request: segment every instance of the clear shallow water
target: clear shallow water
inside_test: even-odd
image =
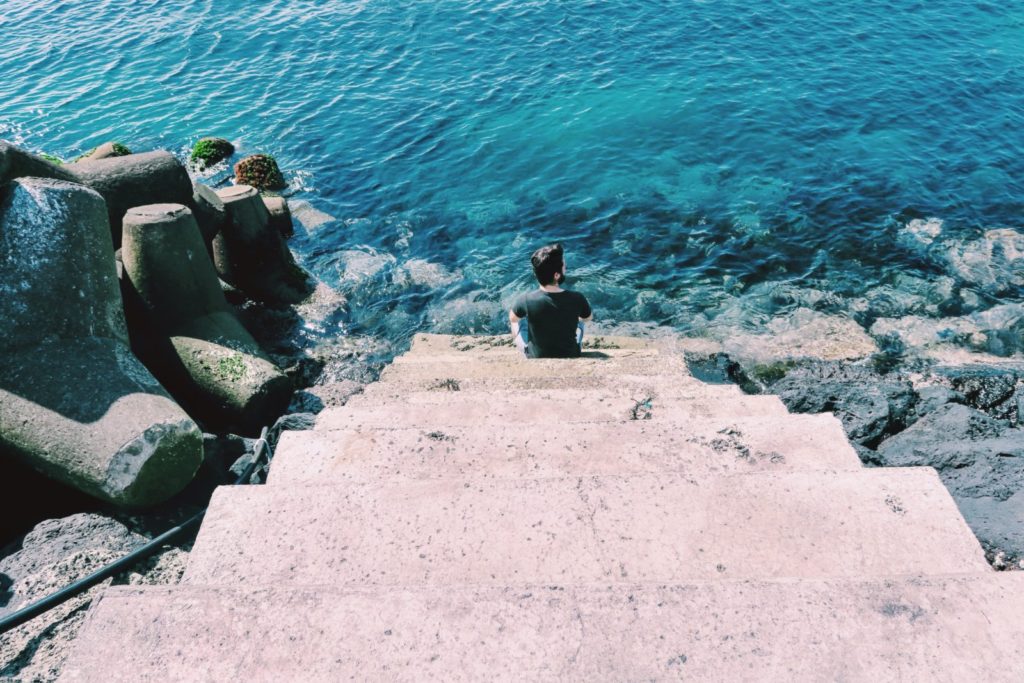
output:
[[[1024,6],[955,0],[844,3],[808,1],[394,2],[186,0],[182,2],[6,0],[0,7],[0,137],[68,158],[112,138],[139,150],[162,147],[184,154],[194,139],[214,133],[235,140],[244,152],[273,152],[292,179],[292,195],[335,217],[291,243],[304,265],[349,296],[350,309],[310,336],[365,334],[399,345],[415,330],[495,332],[504,329],[503,303],[532,283],[527,256],[542,243],[561,239],[567,246],[571,278],[605,321],[647,321],[696,331],[747,310],[753,324],[794,304],[790,296],[747,307],[745,297],[770,281],[838,294],[834,312],[852,314],[848,304],[883,283],[918,294],[925,283],[897,276],[912,274],[931,282],[949,270],[900,238],[909,220],[934,216],[943,219],[943,240],[973,239],[989,227],[1022,225],[1024,198]],[[937,303],[931,315],[1021,299],[1020,286]]]

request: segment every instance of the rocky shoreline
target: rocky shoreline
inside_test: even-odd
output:
[[[11,485],[41,500],[63,500],[63,506],[33,510],[0,536],[0,571],[0,616],[86,575],[204,507],[214,486],[230,482],[247,465],[258,427],[275,420],[271,442],[285,429],[309,429],[320,409],[344,403],[377,368],[339,347],[304,348],[298,331],[345,308],[344,298],[299,270],[284,241],[293,227],[287,199],[243,183],[217,190],[191,178],[184,164],[167,153],[127,154],[125,146],[109,142],[78,163],[59,166],[9,146],[0,149],[0,186],[34,174],[49,179],[42,184],[22,183],[25,197],[62,193],[91,206],[93,226],[101,223],[90,190],[102,198],[118,265],[90,292],[118,290],[125,320],[111,323],[105,337],[130,348],[157,386],[197,422],[191,433],[196,462],[179,490],[143,513],[121,509],[115,496],[89,497],[46,479],[23,464],[12,465]],[[1024,569],[1024,306],[1011,302],[1024,285],[1024,235],[1011,229],[988,230],[972,240],[944,240],[941,222],[910,221],[901,239],[946,274],[927,280],[903,275],[853,298],[794,284],[757,284],[695,329],[687,355],[693,372],[708,381],[737,382],[749,393],[777,393],[792,412],[836,413],[866,466],[935,466],[996,569]],[[91,598],[103,585],[0,639],[0,679],[54,679]],[[193,539],[184,538],[114,583],[173,583],[179,579]],[[190,161],[196,170],[231,159],[224,140],[204,139]],[[280,188],[283,179],[270,158],[250,162],[248,182]],[[652,336],[678,334],[676,330],[624,323],[603,331]],[[184,336],[226,347],[224,354],[171,341]],[[242,395],[235,394],[239,372],[256,381]],[[197,256],[207,256],[210,268],[182,269]],[[63,328],[35,341],[49,343],[68,334]],[[87,249],[79,245],[62,257],[79,259]],[[37,330],[51,324],[43,320],[17,329]],[[38,233],[45,228],[39,220],[24,224]],[[89,169],[88,164],[105,161],[110,168]],[[131,178],[150,177],[151,183],[126,183]],[[26,535],[30,523],[48,516]],[[188,303],[206,301],[199,312]]]

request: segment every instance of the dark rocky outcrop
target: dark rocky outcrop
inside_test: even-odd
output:
[[[292,388],[290,380],[278,370],[232,313],[219,286],[218,280],[191,212],[182,205],[162,204],[132,208],[125,216],[122,253],[134,348],[174,397],[207,427],[251,435],[280,415],[288,404]]]
[[[120,246],[123,216],[132,207],[160,203],[177,203],[192,207],[193,186],[186,170],[174,155],[165,151],[155,151],[146,153],[78,162],[66,167],[79,182],[99,192],[106,202],[115,248]]]
[[[791,370],[771,388],[792,412],[805,413],[833,412],[842,422],[850,439],[864,446],[873,447],[886,435],[902,429],[910,419],[916,399],[916,395],[910,382],[898,377],[881,375],[864,366],[822,362],[804,365]]]
[[[21,178],[0,189],[0,314],[5,327],[0,347],[0,450],[21,458],[48,475],[105,500],[131,506],[152,505],[178,492],[190,481],[201,460],[201,432],[129,350],[105,204],[97,192],[59,179]]]
[[[926,415],[906,430],[882,442],[876,451],[883,465],[891,466],[930,466],[936,469],[958,503],[968,523],[984,544],[1018,555],[1024,553],[1024,525],[1020,524],[1024,510],[1024,430],[1012,428],[1006,422],[964,405],[949,403]]]
[[[256,301],[270,305],[287,305],[301,302],[313,292],[313,283],[308,275],[297,266],[292,255],[280,234],[271,224],[270,214],[259,194],[254,188],[244,185],[237,185],[217,192],[228,211],[228,222],[214,241],[214,261],[220,277],[227,283],[240,289]]]

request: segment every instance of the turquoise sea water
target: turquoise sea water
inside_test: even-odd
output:
[[[809,0],[565,2],[228,0],[137,1],[3,0],[0,11],[0,137],[68,158],[112,138],[139,150],[161,147],[183,154],[198,136],[213,134],[236,140],[242,151],[274,153],[292,182],[290,194],[334,218],[296,237],[291,244],[305,266],[348,295],[351,304],[310,336],[367,335],[400,345],[415,330],[495,332],[504,329],[503,307],[514,293],[532,285],[527,260],[532,249],[554,239],[566,243],[571,278],[605,321],[647,321],[692,330],[711,325],[760,284],[776,282],[832,293],[849,303],[880,285],[911,288],[949,273],[900,238],[911,219],[942,219],[944,240],[974,239],[986,228],[1024,223],[1024,4],[959,0],[831,2]],[[1022,299],[1019,286],[967,298],[975,308]],[[965,298],[939,302],[939,314],[958,314]],[[783,298],[757,310],[771,316],[793,303]]]

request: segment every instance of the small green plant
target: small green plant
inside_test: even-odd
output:
[[[266,154],[255,154],[247,157],[238,162],[234,167],[236,183],[251,186],[259,190],[279,190],[286,187],[286,183],[274,157]]]
[[[233,381],[241,380],[245,375],[247,369],[243,358],[241,354],[235,354],[219,359],[217,368],[219,373],[225,377]]]
[[[234,154],[235,149],[231,142],[223,138],[207,137],[197,141],[193,147],[190,157],[190,161],[201,170],[213,165],[229,157]]]
[[[38,156],[49,162],[59,166],[64,164],[63,160],[53,155],[44,152],[40,152]]]
[[[132,151],[125,145],[119,142],[113,142],[111,145],[111,153],[107,155],[107,158],[126,156],[131,155]],[[95,147],[72,160],[72,163],[78,162],[86,159],[94,154],[100,147]]]

